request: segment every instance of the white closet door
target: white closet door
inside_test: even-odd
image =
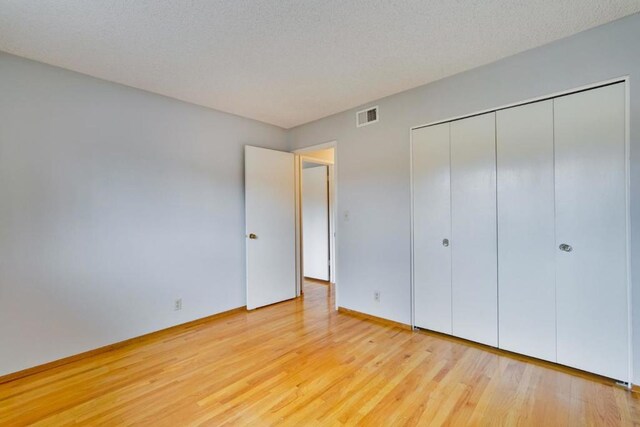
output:
[[[498,243],[499,323],[499,347],[508,350],[551,361],[556,361],[555,265],[554,168],[553,101],[549,100],[498,111],[496,119],[497,141]]]
[[[457,121],[451,122],[451,176],[452,232],[451,239],[452,261],[452,327],[453,335],[497,347],[497,246],[496,223],[496,162],[495,139],[495,112]]]
[[[554,110],[555,129],[556,205],[557,351],[559,363],[618,379],[626,380],[628,376],[628,346],[626,253],[625,126],[625,84],[616,84],[555,99]],[[559,245],[570,245],[564,251],[559,249]]]
[[[414,262],[415,318],[416,326],[444,333],[451,334],[451,254],[449,244],[451,224],[450,197],[450,162],[449,123],[413,130],[414,233]]]

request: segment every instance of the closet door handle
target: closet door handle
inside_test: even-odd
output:
[[[444,247],[448,247],[449,245],[449,239],[445,239],[447,238],[443,239],[442,244]]]
[[[572,246],[564,243],[559,245],[559,249],[565,252],[571,252],[572,250]]]

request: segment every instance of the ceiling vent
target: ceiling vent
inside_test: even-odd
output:
[[[357,127],[365,126],[379,121],[378,105],[364,110],[358,111],[356,114],[356,121]]]

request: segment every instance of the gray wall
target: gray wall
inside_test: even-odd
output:
[[[410,196],[409,127],[462,115],[630,74],[631,84],[631,177],[632,259],[634,322],[634,364],[636,368],[635,382],[640,383],[640,118],[640,91],[636,79],[640,79],[640,15],[634,15],[621,20],[533,50],[448,78],[367,104],[380,106],[380,122],[361,128],[355,127],[355,112],[361,107],[292,129],[289,133],[290,146],[295,149],[337,139],[338,195],[338,214],[337,229],[338,241],[339,305],[348,308],[406,323],[410,323]],[[375,290],[381,291],[381,301],[376,303],[373,296]],[[350,211],[349,220],[345,222],[344,211]]]
[[[0,375],[5,374],[184,322],[245,305],[243,144],[287,149],[285,131],[280,128],[196,106],[12,56],[0,53]],[[183,310],[173,311],[173,300],[182,297]]]

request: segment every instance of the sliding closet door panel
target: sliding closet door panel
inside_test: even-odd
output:
[[[457,121],[451,122],[451,171],[452,233],[451,240],[452,262],[452,333],[457,336],[497,347],[497,250],[496,221],[496,167],[495,134],[495,112]]]
[[[555,99],[554,109],[555,129],[556,209],[557,349],[559,363],[618,379],[628,379],[628,346],[626,254],[625,84],[616,84]]]
[[[449,123],[413,130],[413,174],[414,196],[414,263],[415,319],[416,326],[444,333],[451,334],[451,257],[450,248],[447,242],[451,237],[450,184],[450,162]]]
[[[554,164],[553,101],[549,100],[498,111],[496,119],[497,141],[498,242],[499,324],[499,347],[508,350],[551,361],[556,361],[555,272]]]

